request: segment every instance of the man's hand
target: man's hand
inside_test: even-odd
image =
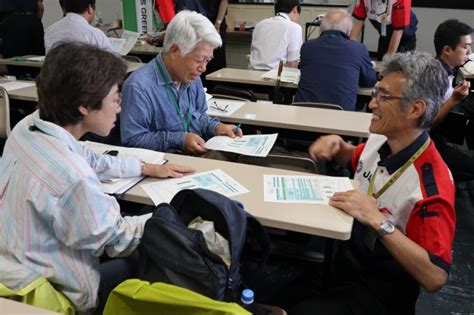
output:
[[[329,135],[327,136],[323,136],[319,138],[311,145],[309,149],[309,153],[310,157],[314,160],[330,160],[339,152],[341,148],[341,144],[343,141],[341,137],[336,135]]]
[[[242,137],[243,135],[242,129],[241,128],[237,128],[237,126],[228,124],[220,124],[216,126],[216,135],[226,135],[232,138],[238,137]]]
[[[182,177],[185,174],[190,173],[196,170],[187,166],[172,164],[161,165],[157,164],[145,163],[143,169],[143,175],[152,177],[163,178],[173,177],[174,178]]]
[[[186,133],[184,147],[185,152],[188,153],[195,155],[200,155],[205,153],[209,151],[208,150],[205,146],[205,142],[199,135],[192,133],[188,132],[190,133]]]
[[[465,80],[462,82],[454,88],[452,95],[453,100],[458,103],[468,96],[470,87],[470,82],[466,80]]]
[[[346,192],[336,192],[330,200],[329,205],[340,209],[352,216],[359,222],[365,225],[371,226],[373,229],[377,229],[382,221],[385,220],[385,216],[379,211],[376,205],[376,199],[372,197],[368,197],[366,193],[360,190],[351,190]]]

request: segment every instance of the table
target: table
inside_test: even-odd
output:
[[[261,103],[247,102],[230,116],[216,115],[221,120],[226,122],[277,128],[328,134],[336,134],[344,136],[361,137],[365,138],[369,136],[369,126],[372,115],[364,112],[355,112],[294,106],[295,105],[285,105],[266,103]],[[251,117],[255,114],[255,118]]]
[[[267,86],[271,87],[275,86],[276,81],[267,79],[263,79],[262,76],[266,71],[243,69],[223,68],[212,73],[206,75],[206,80],[224,82],[244,84],[259,85]],[[281,87],[293,88],[295,89],[299,86],[295,85],[297,84],[281,82]]]
[[[249,193],[232,197],[244,204],[246,210],[257,218],[263,225],[293,231],[316,235],[338,240],[346,240],[350,238],[353,222],[353,218],[345,213],[328,205],[300,204],[269,203],[263,201],[263,175],[309,175],[305,173],[236,163],[167,153],[164,157],[173,163],[189,165],[195,168],[197,172],[221,169],[248,189]],[[152,205],[152,201],[139,185],[154,182],[160,179],[146,178],[142,183],[134,187],[123,195],[123,200]],[[357,181],[352,181],[353,186],[358,187]]]
[[[37,102],[38,100],[37,90],[36,85],[26,87],[9,91],[8,92],[9,98],[15,100],[20,100],[33,102]],[[18,81],[21,82],[27,82],[31,83],[31,81]]]
[[[226,116],[222,115],[218,116],[222,121],[232,123],[239,123],[248,125],[277,128],[318,133],[331,134],[336,134],[344,136],[359,137],[365,138],[369,136],[369,132],[368,128],[370,124],[371,114],[367,113],[359,112],[340,111],[307,107],[303,107],[265,103],[259,103],[247,102],[238,110],[230,116]],[[36,86],[23,88],[14,90],[8,92],[10,99],[38,102],[37,95]],[[255,115],[255,118],[250,118],[249,114]]]
[[[37,68],[41,68],[43,64],[43,61],[35,61],[27,60],[26,58],[34,57],[38,57],[40,56],[30,55],[26,55],[28,56],[15,57],[4,59],[0,59],[0,64],[4,65],[17,66],[32,67]],[[134,71],[144,65],[143,63],[133,62],[126,61],[127,65],[127,72],[129,73]]]
[[[206,76],[206,80],[213,81],[243,84],[266,86],[272,87],[275,86],[275,80],[263,79],[262,76],[266,71],[264,71],[245,69],[223,68],[207,75]],[[370,96],[374,88],[370,87],[371,88],[359,88],[358,95],[365,96]],[[297,89],[298,85],[297,84],[281,82],[280,86],[293,89]]]
[[[145,42],[146,43],[140,43],[138,40],[136,44],[132,49],[129,53],[129,54],[136,55],[150,55],[154,57],[155,56],[162,51],[162,47],[151,45]]]

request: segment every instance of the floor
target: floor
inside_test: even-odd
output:
[[[457,225],[455,239],[453,249],[453,261],[448,282],[443,289],[433,294],[422,292],[418,300],[416,315],[474,314],[474,193],[474,181],[467,183],[462,183],[457,185],[456,205],[457,219]],[[471,194],[468,192],[470,187]]]

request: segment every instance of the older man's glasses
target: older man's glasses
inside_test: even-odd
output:
[[[406,99],[405,97],[395,96],[389,95],[384,93],[377,89],[375,89],[371,94],[372,99],[375,99],[377,103],[390,101],[395,99],[402,100]]]
[[[220,105],[215,101],[213,101],[212,105],[210,107],[216,110],[223,112],[227,112],[227,110],[229,106],[228,104],[226,105]]]
[[[204,57],[200,58],[193,58],[194,61],[197,65],[201,66],[206,65],[214,58],[212,57]]]

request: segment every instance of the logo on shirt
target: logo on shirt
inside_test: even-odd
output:
[[[387,208],[385,207],[378,210],[382,213],[383,213],[387,214],[391,216],[393,215],[392,212]]]

